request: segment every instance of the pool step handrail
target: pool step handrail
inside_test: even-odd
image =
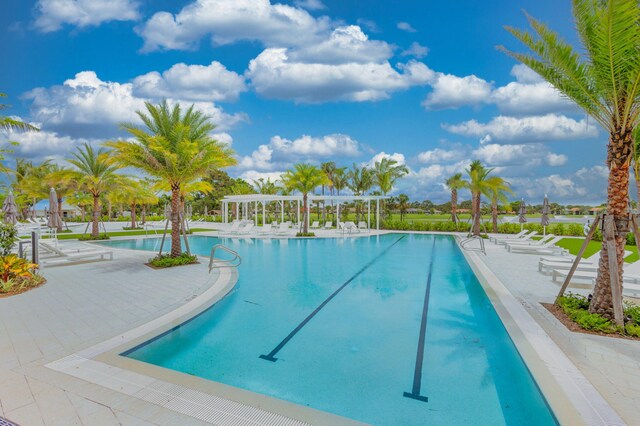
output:
[[[468,237],[464,239],[459,242],[461,248],[467,251],[479,251],[486,255],[484,240],[482,237],[478,236],[468,236]],[[468,244],[475,240],[479,240],[480,241],[480,245],[478,248],[474,247],[467,247]]]
[[[214,269],[229,267],[233,267],[237,268],[241,263],[242,260],[239,254],[233,250],[221,244],[217,244],[212,247],[210,255],[209,264],[209,274]],[[232,259],[228,260],[223,259],[214,257],[217,250],[222,250],[234,256]]]

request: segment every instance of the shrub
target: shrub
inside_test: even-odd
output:
[[[0,256],[8,256],[11,252],[14,245],[17,239],[18,232],[15,226],[11,224],[7,224],[1,221],[0,222]]]
[[[298,232],[296,235],[296,237],[315,237],[315,234],[312,232],[305,233],[303,232]]]
[[[104,234],[100,234],[96,237],[92,237],[91,234],[83,235],[78,238],[78,240],[83,241],[85,241],[106,240],[110,238],[107,233],[102,233]]]
[[[624,328],[620,327],[598,314],[589,313],[589,300],[583,296],[570,293],[559,298],[558,304],[570,319],[583,329],[607,333],[612,333],[625,334],[635,337],[640,337],[640,306],[635,306],[627,305],[624,310],[624,314],[627,321]]]
[[[198,258],[194,255],[190,255],[186,253],[183,253],[179,256],[175,257],[171,257],[169,254],[165,255],[159,255],[149,260],[149,264],[154,267],[159,268],[164,268],[184,265],[193,264],[198,262]]]
[[[626,333],[631,336],[636,337],[640,337],[640,325],[632,323],[628,323],[625,327]]]
[[[141,230],[145,228],[143,227],[135,227],[127,226],[123,226],[122,229],[125,230]]]
[[[0,293],[13,293],[20,292],[27,288],[38,286],[45,282],[44,278],[36,272],[38,265],[30,262],[25,259],[21,258],[14,254],[9,254],[0,258]]]

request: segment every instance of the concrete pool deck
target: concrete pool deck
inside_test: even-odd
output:
[[[20,295],[0,300],[0,416],[22,425],[55,424],[208,424],[202,421],[167,408],[45,367],[49,364],[107,341],[179,309],[210,290],[213,283],[204,264],[156,271],[142,265],[151,254],[127,251],[127,256],[116,256],[116,260],[46,269],[42,271],[49,281],[45,286]],[[568,332],[539,302],[552,301],[559,287],[537,271],[537,256],[508,253],[492,244],[487,244],[487,256],[478,256],[573,362],[624,420],[631,425],[640,415],[640,342],[614,339]],[[326,231],[326,236],[339,236],[333,231]]]

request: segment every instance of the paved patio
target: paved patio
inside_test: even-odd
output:
[[[23,426],[40,425],[105,425],[118,424],[137,425],[163,423],[182,424],[201,424],[197,420],[142,402],[134,406],[131,401],[116,392],[90,384],[43,367],[45,363],[71,354],[79,350],[113,337],[173,310],[207,290],[211,286],[206,265],[200,264],[160,271],[149,269],[144,263],[151,254],[126,251],[117,251],[115,260],[45,269],[43,273],[49,281],[45,286],[17,296],[0,299],[0,415]]]
[[[629,425],[639,424],[640,414],[640,341],[636,341],[569,332],[540,302],[552,303],[561,286],[553,282],[550,276],[541,275],[538,270],[539,255],[510,253],[503,247],[487,242],[487,255],[482,257],[486,264],[528,311],[531,315],[596,388],[607,401]],[[569,291],[587,295],[588,291],[569,287]]]

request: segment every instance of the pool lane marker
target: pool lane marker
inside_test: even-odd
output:
[[[409,398],[425,402],[428,402],[428,397],[420,395],[421,389],[422,371],[424,355],[426,329],[427,323],[428,310],[430,293],[435,252],[435,247],[436,239],[434,238],[432,248],[424,300],[423,307],[420,331],[419,335],[414,374],[412,392],[403,392],[403,396]]]
[[[275,358],[275,356],[304,326],[341,291],[357,277],[360,275],[399,242],[407,236],[403,235],[397,240],[385,249],[368,263],[353,275],[328,297],[310,314],[288,335],[267,355],[261,354],[259,358],[269,361],[274,362],[279,358]]]

